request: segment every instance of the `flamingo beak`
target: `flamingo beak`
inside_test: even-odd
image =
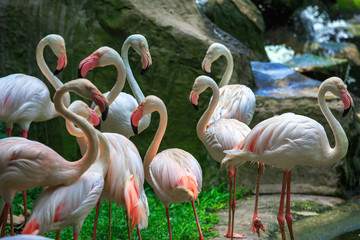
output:
[[[343,111],[342,117],[346,117],[350,110],[350,108],[354,106],[352,97],[351,96],[348,91],[344,88],[343,87],[340,91],[341,99],[344,105],[344,113]]]
[[[198,93],[193,90],[192,90],[189,97],[189,100],[192,104],[196,111],[200,110],[198,108],[198,100],[199,96]]]
[[[99,108],[101,112],[102,115],[101,116],[103,121],[105,121],[107,117],[109,107],[109,103],[107,99],[98,91],[94,90],[92,90],[93,99],[92,97],[92,99],[97,106],[99,106]]]
[[[207,75],[211,77],[211,59],[210,59],[206,56],[203,60],[202,65],[202,69]]]
[[[100,57],[100,54],[96,53],[93,53],[88,57],[83,60],[79,65],[78,72],[78,78],[83,78],[86,76],[87,72],[93,69],[98,66],[99,61]]]
[[[56,70],[54,71],[54,75],[56,75],[62,71],[67,65],[67,58],[66,51],[62,51],[59,55],[58,59],[57,64]]]
[[[142,70],[140,74],[143,75],[147,72],[152,64],[152,61],[150,53],[148,49],[144,47],[141,52],[142,69]]]
[[[141,119],[143,115],[143,105],[139,105],[137,109],[135,109],[130,118],[132,128],[135,135],[139,134],[138,133],[138,130],[139,122]]]
[[[99,117],[94,110],[89,108],[89,117],[88,121],[92,123],[95,128],[96,129],[100,131],[101,129],[101,122]]]

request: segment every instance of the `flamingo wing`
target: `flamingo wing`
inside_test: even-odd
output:
[[[29,220],[24,229],[24,233],[31,233],[28,228],[35,222],[38,224],[39,234],[55,230],[60,230],[65,227],[72,226],[74,227],[74,232],[79,232],[86,217],[92,210],[98,201],[98,200],[103,189],[104,182],[103,175],[94,171],[88,171],[83,174],[79,180],[73,184],[69,186],[47,187],[40,195],[34,205],[33,211]]]
[[[320,158],[323,151],[319,151],[319,149],[326,149],[329,145],[325,130],[319,123],[312,119],[304,116],[291,113],[287,113],[273,117],[261,122],[253,128],[246,138],[241,141],[234,149],[226,151],[229,155],[225,158],[230,159],[232,155],[237,156],[250,157],[259,157],[254,161],[258,161],[276,166],[280,165],[276,163],[280,160],[282,168],[291,168],[295,165],[297,165],[297,159],[307,159],[308,162],[315,161]],[[224,162],[230,163],[230,161],[224,160]]]
[[[256,99],[254,94],[251,89],[243,85],[236,84],[234,85],[228,85],[224,86],[219,89],[220,92],[219,101],[209,122],[210,124],[218,120],[223,118],[228,119],[236,119],[248,125],[251,121],[255,110]]]

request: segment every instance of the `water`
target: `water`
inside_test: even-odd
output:
[[[321,43],[322,42],[334,41],[339,42],[344,39],[348,39],[354,37],[346,31],[346,28],[352,27],[353,25],[348,23],[344,20],[335,20],[331,21],[329,15],[324,11],[320,12],[318,6],[309,6],[302,11],[300,15],[301,21],[306,29],[308,36],[308,40]]]
[[[286,47],[285,43],[280,45],[269,45],[265,46],[265,50],[270,61],[270,62],[277,63],[284,63],[290,60],[294,57],[295,51],[289,47]]]

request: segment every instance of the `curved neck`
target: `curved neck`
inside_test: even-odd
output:
[[[65,93],[71,91],[71,87],[66,86],[58,90],[57,91],[54,96],[54,101],[56,110],[61,116],[70,121],[81,129],[84,133],[88,143],[88,147],[86,152],[81,159],[75,162],[69,162],[69,163],[75,171],[75,173],[72,177],[73,179],[77,179],[93,164],[96,159],[98,155],[99,149],[99,141],[97,136],[96,131],[84,118],[77,115],[72,112],[65,107],[63,101],[62,103],[62,98]]]
[[[138,103],[139,105],[144,98],[145,98],[142,92],[133,75],[131,68],[129,64],[128,57],[128,51],[131,45],[130,41],[127,39],[124,43],[121,50],[121,56],[124,62],[126,69],[126,74],[127,80],[137,101]]]
[[[224,49],[223,54],[223,56],[225,56],[227,63],[227,65],[225,71],[219,84],[219,88],[223,87],[223,86],[227,85],[230,80],[233,70],[233,64],[234,66],[233,59],[231,52],[227,49]]]
[[[210,82],[208,82],[208,87],[210,87],[212,89],[213,95],[208,107],[198,122],[196,129],[198,137],[203,143],[204,141],[204,139],[207,125],[218,103],[219,99],[219,89],[214,81]]]
[[[118,73],[116,82],[115,84],[107,96],[107,97],[109,104],[110,105],[116,98],[119,95],[123,88],[125,84],[126,76],[126,72],[124,63],[120,56],[121,55],[116,54],[115,58],[114,58],[112,63],[116,68]],[[100,110],[98,106],[96,106],[96,108],[93,110],[100,116],[101,114]]]
[[[144,158],[144,169],[145,177],[149,184],[153,185],[152,184],[149,171],[149,167],[153,159],[156,155],[158,151],[159,147],[160,144],[165,133],[165,132],[167,125],[167,120],[168,116],[167,115],[167,111],[165,106],[162,102],[157,105],[158,106],[157,111],[159,112],[160,120],[159,125],[152,142],[149,147]]]
[[[326,165],[337,162],[339,160],[345,156],[347,152],[348,148],[348,140],[344,131],[341,125],[340,124],[333,115],[329,109],[329,108],[325,101],[325,94],[328,90],[326,86],[320,86],[320,88],[318,94],[318,102],[321,110],[329,124],[331,128],[334,135],[335,141],[335,147],[333,148],[332,149],[329,145],[329,150],[327,156],[328,161],[326,161]]]
[[[102,171],[102,172],[105,178],[106,173],[107,173],[110,156],[110,148],[109,143],[107,139],[101,132],[97,131],[96,132],[97,136],[99,139],[99,149],[100,153],[98,158],[97,159],[91,167],[97,171]]]
[[[56,91],[59,87],[63,86],[63,83],[51,72],[44,59],[43,53],[44,51],[45,46],[49,45],[46,38],[43,38],[39,43],[36,50],[36,55],[37,63],[40,69],[43,74],[55,89]],[[64,99],[64,104],[67,106],[71,105],[70,104],[70,94],[66,92]]]

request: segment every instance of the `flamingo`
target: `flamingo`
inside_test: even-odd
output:
[[[166,211],[168,226],[170,240],[172,239],[169,215],[169,205],[173,203],[181,203],[185,201],[190,201],[192,205],[199,233],[199,239],[204,239],[200,226],[197,215],[194,202],[198,198],[198,194],[201,190],[202,182],[202,171],[200,166],[196,159],[189,153],[181,149],[174,148],[164,150],[157,154],[159,147],[167,126],[167,110],[162,100],[155,96],[150,95],[146,97],[140,104],[136,110],[131,114],[131,123],[135,134],[137,134],[137,129],[139,122],[144,115],[157,111],[160,116],[159,126],[155,134],[155,136],[144,157],[144,167],[145,179],[153,188],[157,197],[164,204]]]
[[[141,56],[142,66],[142,75],[148,70],[152,63],[147,41],[145,37],[139,34],[135,34],[128,37],[123,44],[121,51],[121,58],[117,52],[114,50],[109,51],[108,48],[100,48],[91,55],[82,61],[79,66],[79,76],[84,77],[88,71],[98,66],[116,65],[118,72],[117,83],[125,80],[125,72],[120,66],[122,63],[121,59],[122,59],[125,65],[126,71],[126,77],[129,83],[135,98],[127,93],[121,92],[122,88],[118,91],[114,91],[115,86],[111,91],[104,94],[108,99],[111,105],[110,107],[107,121],[102,124],[101,130],[104,132],[113,132],[121,134],[128,138],[134,135],[129,120],[131,114],[137,107],[144,98],[143,94],[132,73],[128,59],[128,51],[131,45],[137,53]],[[150,125],[151,115],[146,115],[141,121],[138,129],[140,133]]]
[[[85,79],[76,79],[65,84],[57,90],[54,96],[55,109],[63,117],[71,121],[82,129],[88,138],[89,144],[88,152],[79,160],[75,162],[71,162],[67,161],[52,149],[41,143],[18,137],[5,138],[0,140],[0,194],[5,204],[0,217],[0,224],[2,227],[1,236],[5,235],[6,222],[10,206],[16,192],[41,186],[69,185],[74,183],[91,165],[95,160],[98,154],[98,140],[95,133],[95,129],[84,119],[69,111],[64,105],[62,99],[66,92],[71,91],[87,99],[93,100],[100,108],[102,112],[106,112],[108,104],[107,100],[101,93],[92,83]]]
[[[2,240],[51,240],[51,239],[46,237],[34,235],[17,235],[15,236],[11,236],[2,238]]]
[[[333,115],[329,109],[325,101],[325,93],[328,91],[341,98],[344,105],[344,112],[343,117],[345,117],[350,109],[353,105],[353,101],[342,80],[337,77],[331,77],[326,80],[320,85],[318,95],[318,101],[320,108],[331,128],[335,139],[335,146],[332,148],[329,143],[326,133],[322,125],[308,117],[291,113],[285,113],[281,115],[272,117],[261,122],[255,126],[245,139],[241,140],[237,146],[231,150],[226,150],[227,155],[222,162],[227,165],[239,166],[248,161],[259,162],[284,169],[279,211],[277,217],[282,235],[282,239],[285,239],[285,233],[284,228],[285,222],[283,214],[285,187],[287,192],[286,199],[286,210],[285,217],[289,230],[291,239],[294,239],[292,228],[292,219],[290,211],[290,189],[292,168],[297,165],[314,166],[314,167],[330,165],[340,160],[346,155],[348,148],[348,140],[345,133],[340,124]]]
[[[42,235],[46,232],[57,230],[58,231],[56,239],[58,239],[61,229],[69,226],[73,226],[73,240],[78,239],[79,234],[85,219],[91,212],[98,201],[104,186],[104,179],[107,171],[110,154],[110,150],[108,141],[99,131],[95,131],[95,135],[99,140],[99,156],[84,174],[73,184],[66,186],[61,185],[53,187],[48,187],[43,190],[34,204],[33,210],[29,220],[23,230],[22,234],[38,234]],[[91,109],[82,101],[75,101],[69,106],[69,110],[83,117],[96,126],[101,122],[96,113]],[[85,138],[83,132],[80,133]],[[75,133],[68,131],[72,134]]]
[[[97,219],[101,200],[108,200],[110,203],[110,210],[111,208],[111,202],[114,201],[117,205],[121,205],[127,211],[128,229],[128,238],[131,239],[131,232],[135,226],[138,226],[139,239],[141,239],[140,229],[148,227],[148,218],[149,212],[147,198],[143,187],[144,181],[144,171],[141,157],[135,145],[128,138],[116,133],[103,133],[103,135],[108,141],[110,145],[110,155],[109,166],[105,178],[104,188],[97,206],[95,219],[93,240],[96,236]],[[87,147],[87,141],[84,135],[71,123],[68,120],[66,123],[69,133],[76,136],[82,152],[85,152]],[[109,239],[111,239],[111,213],[109,213]],[[132,219],[131,228],[130,227],[130,218]]]
[[[0,121],[5,122],[8,137],[10,137],[13,126],[14,123],[18,123],[23,131],[23,137],[27,138],[28,132],[31,122],[36,121],[45,121],[53,118],[59,116],[55,109],[50,97],[50,93],[46,85],[39,79],[35,77],[23,74],[12,74],[5,77],[0,78]],[[58,73],[67,66],[67,60],[64,40],[60,35],[50,34],[39,41],[36,52],[36,57],[38,65],[44,75],[56,89],[62,85],[61,81],[54,75]],[[58,58],[57,66],[54,74],[53,75],[45,62],[43,54],[44,49],[48,44],[53,52]],[[25,221],[28,219],[27,210],[26,191],[23,191]],[[66,106],[68,106],[70,102],[70,96],[68,93],[64,99]]]
[[[204,113],[198,123],[196,128],[198,137],[215,160],[221,163],[222,160],[225,156],[224,150],[231,149],[248,134],[251,130],[246,124],[235,119],[220,118],[207,127],[209,120],[213,113],[219,101],[219,89],[215,82],[212,78],[205,76],[199,76],[195,80],[189,99],[192,104],[193,104],[197,110],[199,95],[209,87],[213,90],[213,96],[207,110]],[[232,214],[232,219],[229,219],[229,223],[233,221],[235,209],[235,193],[232,200],[231,197],[231,190],[230,188],[229,213],[230,217]],[[231,237],[244,238],[244,236],[237,234],[233,234],[233,223],[232,228],[228,227],[228,234],[230,235],[225,234],[226,237]],[[236,187],[236,178],[237,168],[235,168],[234,179],[234,190]]]
[[[212,115],[208,122],[208,126],[217,121],[223,118],[228,119],[236,119],[248,125],[251,123],[255,109],[256,99],[254,94],[251,89],[244,85],[237,84],[227,85],[231,77],[233,70],[233,58],[229,49],[222,44],[218,43],[214,43],[209,46],[202,63],[202,68],[207,74],[211,73],[211,64],[223,55],[225,57],[227,62],[226,69],[219,84],[220,91],[218,103],[214,110]],[[230,166],[229,171],[229,213],[228,228],[227,232],[224,236],[228,238],[232,237],[241,238],[242,236],[238,234],[234,234],[230,229],[231,223],[231,208],[233,208],[231,198],[234,173],[233,166]],[[254,219],[256,218],[259,223],[256,231],[258,231],[260,227],[264,230],[265,229],[257,215],[254,214]],[[224,158],[220,158],[214,159],[219,162]],[[260,179],[258,175],[258,185]],[[258,195],[256,195],[256,202],[258,198]],[[236,179],[234,179],[234,186],[235,184]],[[260,164],[257,168],[261,168]],[[233,148],[235,145],[229,147]],[[258,174],[260,176],[260,169]],[[254,227],[254,220],[253,225]]]

